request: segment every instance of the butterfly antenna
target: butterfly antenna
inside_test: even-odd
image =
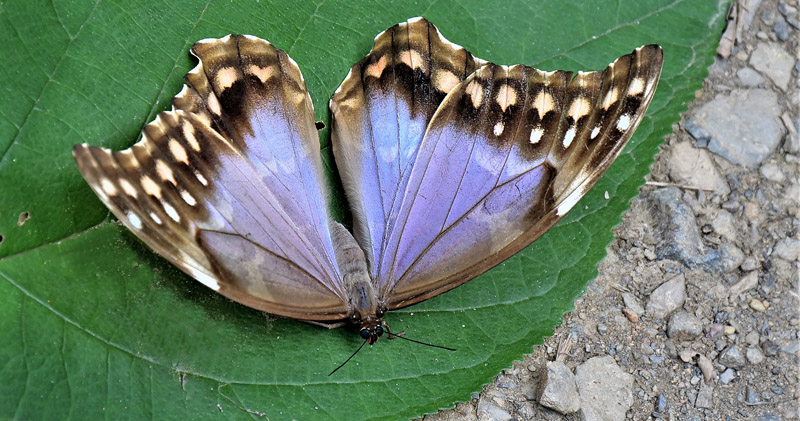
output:
[[[389,339],[393,339],[398,338],[415,343],[427,346],[446,350],[451,351],[456,351],[456,349],[451,348],[439,345],[432,344],[411,339],[391,332],[387,332],[389,336]]]
[[[345,361],[332,371],[329,375],[330,376],[340,369],[350,361],[364,346],[367,342],[367,340],[363,340],[365,341],[359,346],[357,350],[352,353],[350,357],[345,360]]]

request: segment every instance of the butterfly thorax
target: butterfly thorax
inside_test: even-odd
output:
[[[347,295],[349,312],[349,319],[352,324],[359,327],[361,337],[371,344],[375,343],[384,332],[383,317],[386,311],[386,305],[380,302],[367,268],[367,264],[364,252],[350,232],[343,226],[336,222],[331,222],[331,229],[332,238],[335,249],[336,259],[340,270]]]

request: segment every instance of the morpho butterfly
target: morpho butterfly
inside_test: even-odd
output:
[[[289,56],[266,41],[246,34],[201,40],[190,49],[200,63],[185,76],[186,85],[173,100],[173,107],[144,127],[141,142],[119,152],[84,144],[75,146],[74,155],[82,175],[103,202],[125,226],[159,254],[203,284],[237,302],[276,315],[336,326],[348,322],[355,325],[366,342],[373,344],[386,329],[383,314],[444,293],[485,272],[533,242],[565,215],[591,188],[620,153],[642,119],[656,89],[662,65],[662,49],[656,45],[643,46],[611,63],[603,72],[547,72],[522,65],[501,66],[479,59],[444,38],[435,26],[421,17],[393,26],[376,37],[370,54],[354,65],[331,99],[333,152],[353,217],[353,233],[329,217],[319,139],[311,99],[298,66]]]

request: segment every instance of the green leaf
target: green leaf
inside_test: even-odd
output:
[[[594,274],[616,223],[641,185],[663,136],[668,134],[705,75],[722,26],[726,2],[620,0],[617,4],[602,2],[524,1],[322,1],[316,4],[275,1],[53,1],[34,0],[0,4],[1,74],[5,92],[0,103],[0,384],[0,418],[36,419],[55,418],[218,418],[248,418],[264,412],[271,420],[322,418],[351,419],[403,418],[419,416],[464,400],[550,334]],[[194,40],[243,32],[266,38],[292,55],[302,69],[316,107],[316,118],[329,122],[328,99],[353,64],[368,52],[374,35],[396,23],[421,14],[439,26],[443,34],[481,58],[500,63],[524,63],[545,69],[596,70],[641,44],[658,43],[665,47],[665,67],[655,100],[632,143],[600,183],[557,227],[523,252],[483,276],[437,298],[387,316],[387,323],[417,339],[458,348],[457,353],[387,339],[365,350],[333,377],[326,376],[361,343],[348,329],[326,330],[287,319],[276,319],[224,299],[183,274],[148,249],[112,219],[81,178],[71,157],[71,145],[82,142],[121,149],[136,142],[140,128],[168,105],[181,86],[183,75],[194,65],[187,52]],[[330,155],[326,130],[321,141]]]

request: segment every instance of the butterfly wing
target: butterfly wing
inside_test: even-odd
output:
[[[610,64],[606,71],[572,74],[568,71],[544,72],[520,65],[510,67],[487,64],[456,86],[446,97],[432,118],[415,159],[398,209],[387,226],[379,261],[379,295],[390,309],[410,305],[447,291],[484,272],[524,248],[554,225],[594,185],[624,147],[641,120],[655,91],[662,64],[662,51],[657,45],[642,47]]]
[[[186,75],[186,86],[173,101],[173,111],[162,113],[144,128],[142,141],[126,150],[117,152],[85,145],[76,145],[74,154],[80,170],[87,182],[118,219],[154,250],[199,281],[235,301],[274,314],[308,320],[332,320],[347,317],[346,295],[335,259],[322,187],[323,174],[312,104],[299,69],[291,58],[265,41],[251,36],[231,36],[197,42],[191,49],[200,63]]]
[[[365,58],[355,65],[331,99],[330,106],[333,114],[332,141],[336,161],[354,218],[354,234],[366,255],[373,278],[378,278],[382,269],[375,263],[385,247],[384,241],[393,227],[418,150],[428,123],[446,94],[484,62],[460,47],[446,40],[432,24],[422,18],[415,18],[389,28],[375,37],[373,48]]]

